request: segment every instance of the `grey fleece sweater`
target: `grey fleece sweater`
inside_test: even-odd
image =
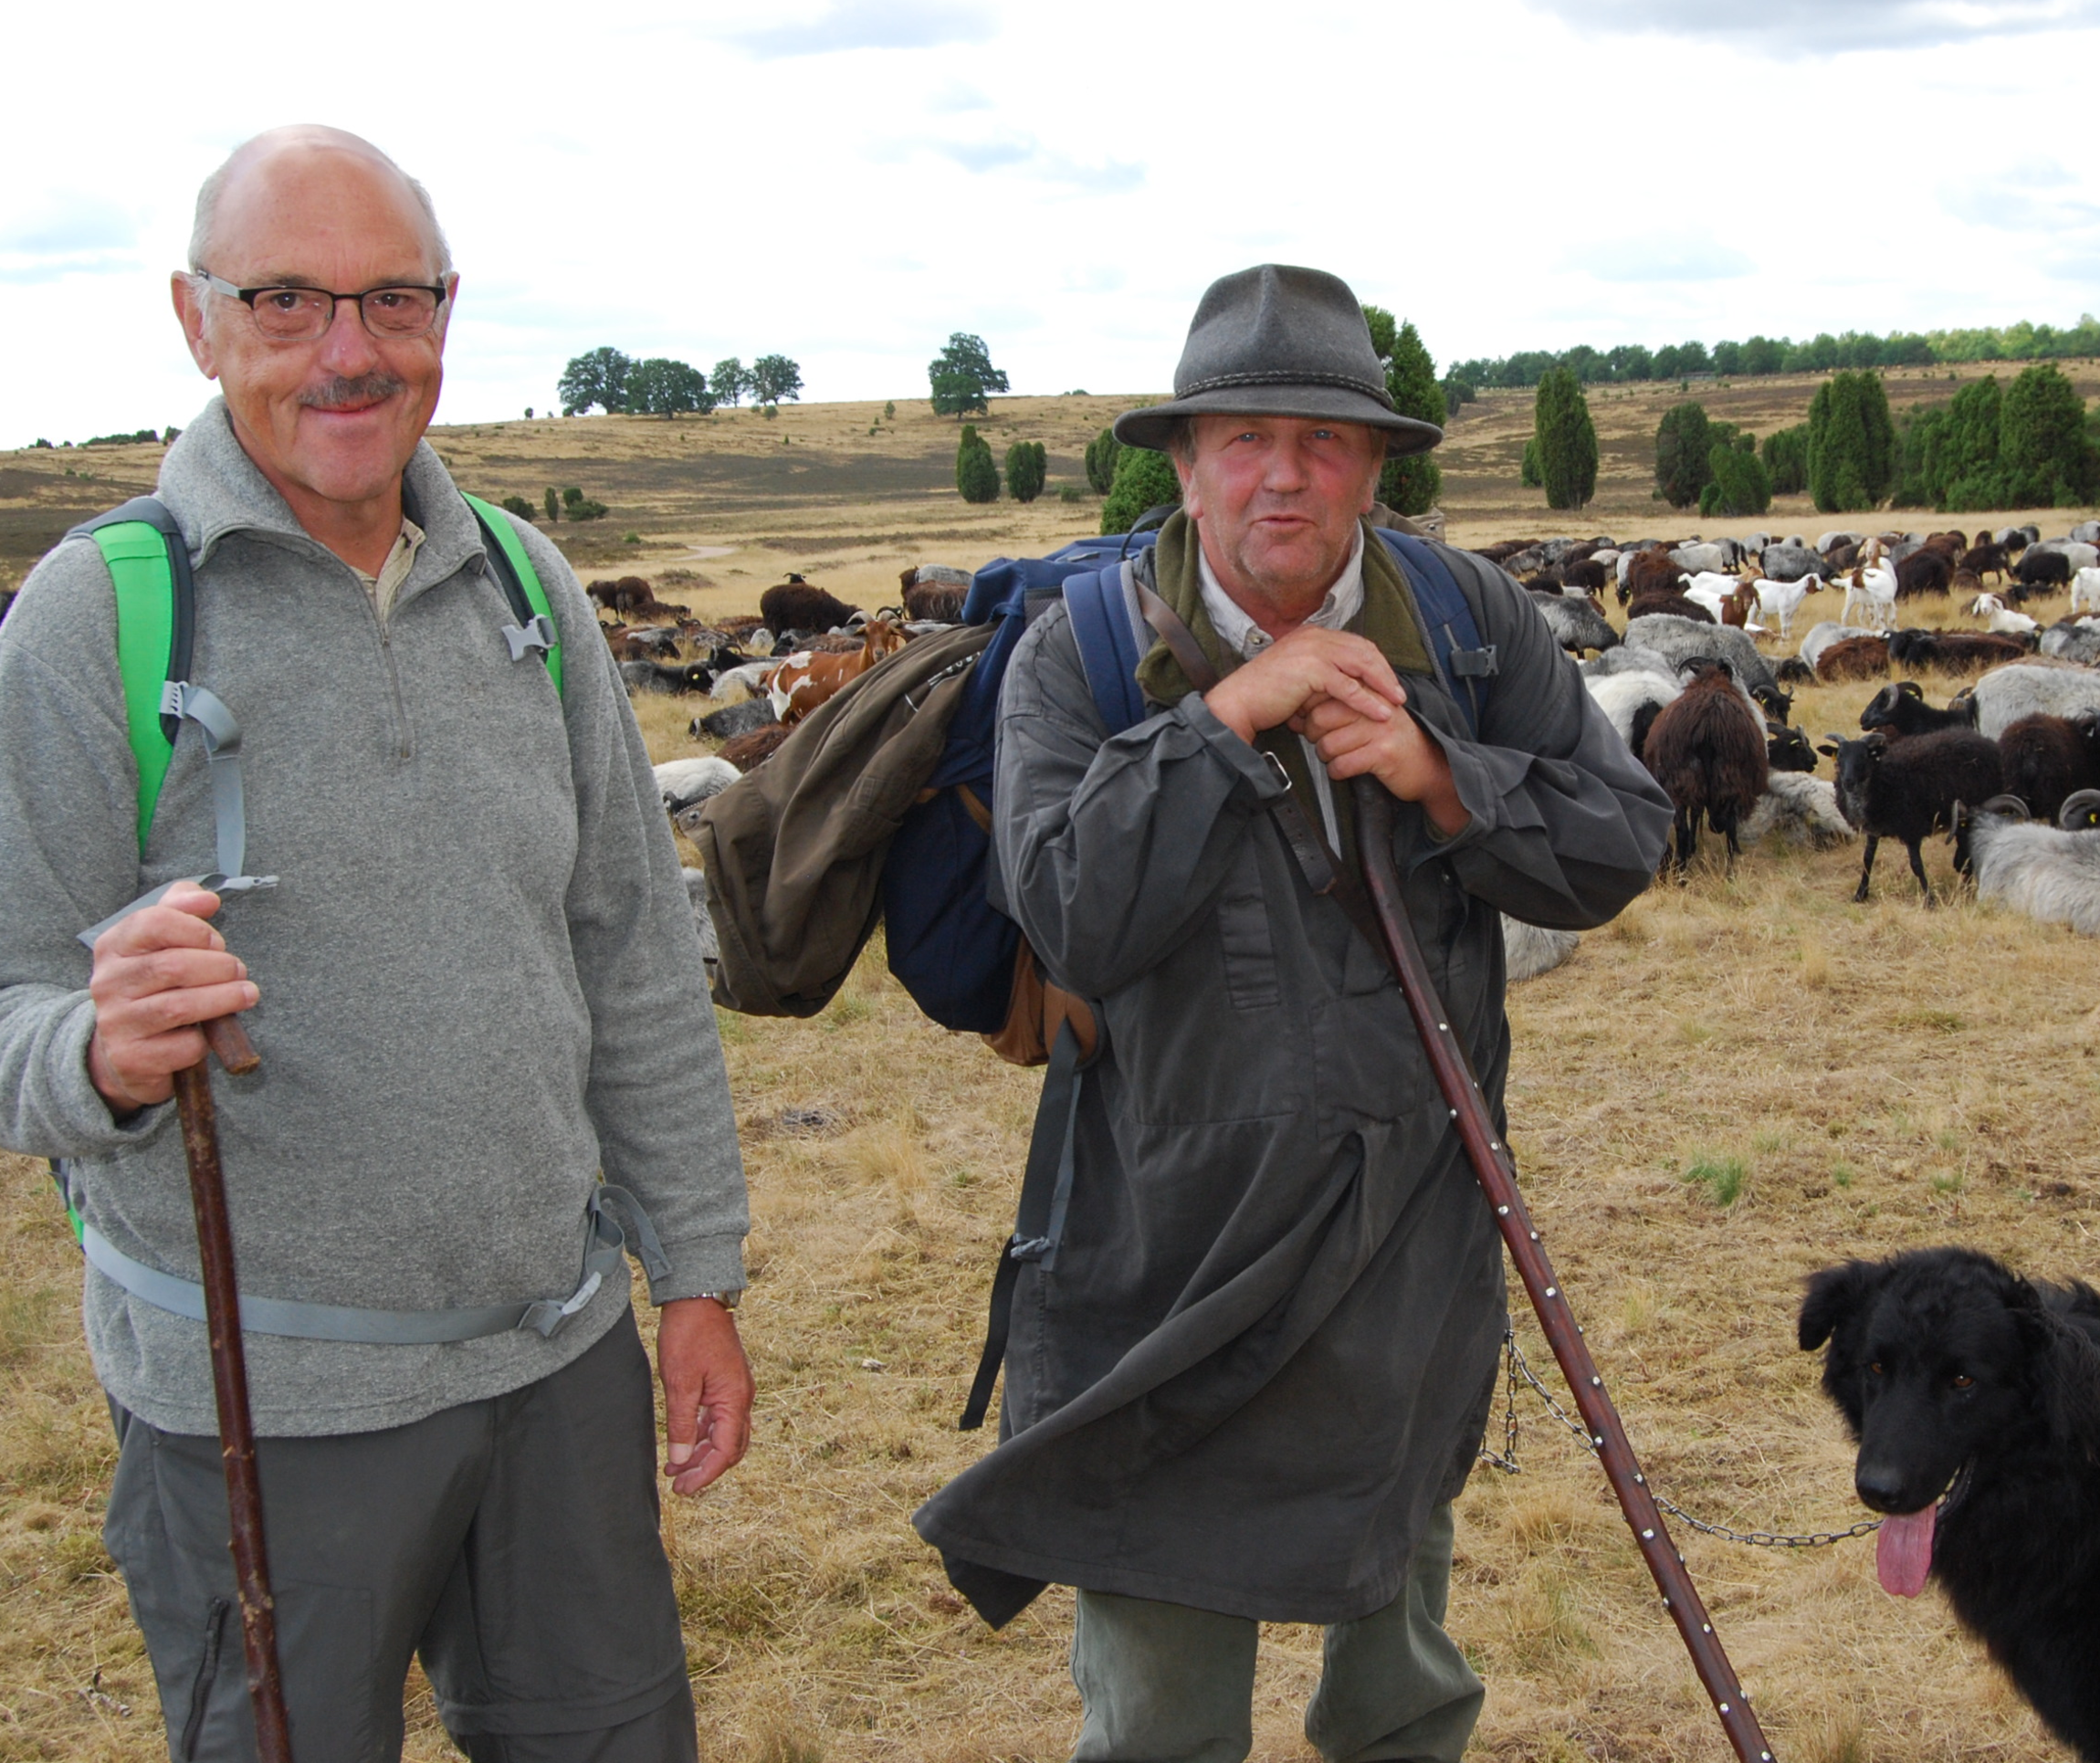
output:
[[[500,631],[512,618],[474,520],[431,448],[419,447],[404,476],[408,510],[428,536],[383,627],[353,570],[308,537],[238,445],[216,401],[168,452],[157,492],[180,520],[195,564],[197,618],[192,677],[224,699],[243,725],[248,870],[282,877],[276,890],[227,898],[216,920],[261,991],[247,1021],[264,1064],[249,1079],[215,1078],[223,1152],[243,1292],[324,1304],[414,1310],[570,1296],[580,1280],[588,1195],[599,1174],[631,1190],[652,1217],[672,1264],[655,1301],[740,1286],[747,1203],[725,1074],[690,911],[646,752],[590,604],[562,557],[527,524],[520,527],[565,638],[566,694],[559,698],[538,657],[513,663]],[[197,1261],[181,1138],[169,1105],[116,1120],[87,1079],[90,958],[75,933],[162,881],[214,866],[210,791],[198,731],[183,729],[142,861],[136,835],[136,768],[124,725],[110,577],[92,540],[69,540],[37,565],[0,634],[0,1134],[8,1149],[72,1160],[88,1222],[133,1259],[194,1279]],[[551,1340],[523,1331],[440,1346],[361,1345],[248,1335],[248,1370],[257,1431],[276,1436],[383,1429],[535,1381],[577,1357],[615,1322],[628,1297],[614,1279]],[[100,1381],[118,1402],[163,1430],[210,1433],[215,1422],[204,1327],[152,1307],[88,1270],[86,1330]]]

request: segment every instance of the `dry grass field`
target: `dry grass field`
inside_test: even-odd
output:
[[[1853,906],[1857,850],[1752,849],[1727,880],[1715,854],[1584,940],[1570,964],[1515,992],[1511,1137],[1536,1213],[1655,1486],[1699,1516],[1744,1529],[1838,1530],[1856,1520],[1848,1448],[1792,1333],[1801,1276],[1835,1257],[1960,1240],[2042,1275],[2100,1275],[2100,944],[1954,896],[1924,910],[1897,854],[1884,853],[1872,905]],[[751,1290],[741,1317],[761,1387],[751,1456],[726,1483],[667,1519],[707,1756],[734,1763],[948,1763],[1063,1758],[1077,1725],[1065,1660],[1070,1598],[1054,1591],[1003,1633],[988,1634],[951,1593],[906,1521],[918,1503],[986,1446],[953,1428],[975,1357],[993,1254],[1009,1226],[1037,1078],[925,1022],[882,965],[878,942],[831,1009],[806,1023],[720,1016],[751,1184]],[[909,407],[871,436],[881,406],[817,406],[676,424],[603,418],[444,429],[432,437],[468,487],[495,496],[573,483],[613,507],[602,524],[557,530],[583,574],[689,569],[708,581],[665,591],[700,610],[743,611],[788,568],[864,603],[883,603],[907,561],[976,562],[1092,530],[1098,501],[1059,502],[1085,441],[1123,399],[1000,400],[988,434],[1049,444],[1053,488],[1034,507],[965,508],[950,488],[955,425]],[[0,1759],[163,1756],[152,1678],[97,1532],[113,1443],[79,1333],[78,1260],[41,1164],[0,1157]],[[1728,1753],[1595,1466],[1525,1393],[1517,1475],[1480,1469],[1462,1500],[1451,1624],[1490,1684],[1475,1754],[1501,1759],[1721,1759]],[[1779,1756],[1792,1763],[2063,1758],[1932,1591],[1907,1604],[1879,1590],[1868,1537],[1818,1550],[1751,1549],[1679,1531],[1678,1538]],[[1643,443],[1675,392],[1591,393],[1605,457],[1598,503],[1572,522],[1515,487],[1529,395],[1493,394],[1457,420],[1446,457],[1446,506],[1459,542],[1565,530],[1679,533],[1696,524],[1650,501]],[[0,567],[16,576],[69,522],[151,484],[153,447],[0,457]],[[1297,1720],[1319,1666],[1317,1630],[1267,1629],[1257,1683],[1257,1758],[1307,1759]],[[1799,419],[1812,380],[1706,390],[1708,410],[1763,431]],[[1813,733],[1853,726],[1872,686],[1805,688],[1794,719]],[[696,751],[679,699],[639,707],[656,758]],[[412,1683],[412,1758],[451,1755],[425,1694]],[[1782,504],[1762,526],[1811,532],[1840,521]],[[1559,1380],[1519,1300],[1518,1340],[1550,1386]],[[1892,375],[1896,404],[1953,387]],[[1945,845],[1927,852],[1936,884],[1950,876]]]

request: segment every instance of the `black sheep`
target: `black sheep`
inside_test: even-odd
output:
[[[774,631],[826,632],[846,624],[859,611],[796,575],[791,575],[787,581],[767,589],[761,596],[760,611],[768,627]]]
[[[1881,837],[1902,841],[1927,906],[1937,904],[1920,856],[1921,843],[1932,833],[1954,829],[1957,803],[1979,804],[2002,789],[2001,763],[1996,743],[1967,728],[1948,728],[1893,741],[1880,729],[1853,741],[1831,734],[1818,750],[1837,761],[1837,803],[1846,821],[1865,836],[1862,877],[1853,901],[1863,904],[1869,897],[1872,866]]]
[[[1817,769],[1818,761],[1814,747],[1801,730],[1790,728],[1780,722],[1769,719],[1766,724],[1768,765],[1770,771],[1811,773]]]
[[[1951,671],[1968,670],[2021,659],[2032,650],[2032,642],[2012,635],[1990,632],[1950,631],[1915,628],[1896,631],[1889,639],[1889,660],[1896,666],[1916,669],[1930,667]]]
[[[2070,719],[2045,713],[2021,718],[2005,728],[1998,739],[2006,792],[2021,798],[2035,817],[2053,823],[2064,800],[2078,791],[2100,788],[2100,722],[2091,716]]]
[[[1670,796],[1675,808],[1676,866],[1681,877],[1696,852],[1698,824],[1703,816],[1727,840],[1728,874],[1739,851],[1738,828],[1755,808],[1768,787],[1769,767],[1764,732],[1724,662],[1690,663],[1692,672],[1682,694],[1661,711],[1648,730],[1642,750],[1642,762]]]
[[[1972,699],[1958,700],[1945,709],[1936,709],[1928,704],[1916,681],[1905,680],[1884,687],[1860,714],[1859,726],[1863,730],[1887,729],[1896,736],[1910,737],[1948,728],[1974,728],[1975,706]]]
[[[1925,593],[1948,593],[1951,580],[1953,565],[1944,553],[1936,550],[1921,549],[1896,561],[1895,568],[1899,599]]]
[[[2026,593],[2045,587],[2065,587],[2069,583],[2071,573],[2069,558],[2061,551],[2031,549],[2021,554],[2013,570],[2014,579],[2023,592],[2016,598],[2023,598]]]
[[[679,666],[662,666],[645,660],[631,660],[620,664],[619,672],[624,683],[631,689],[675,696],[708,691],[713,684],[713,674],[705,663],[691,663]]]

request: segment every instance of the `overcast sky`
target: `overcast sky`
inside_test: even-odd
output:
[[[499,418],[550,405],[565,359],[601,342],[695,362],[782,352],[801,362],[808,399],[924,397],[927,362],[951,331],[980,332],[1019,393],[1164,389],[1198,293],[1216,275],[1266,259],[1320,265],[1417,324],[1437,362],[1527,348],[2041,320],[2063,324],[2100,305],[2100,158],[2084,147],[2074,70],[2100,64],[2100,0],[1297,0],[1297,4],[949,0],[644,0],[420,9],[152,5],[30,8],[9,22],[6,178],[0,182],[0,316],[12,340],[0,388],[0,446],[188,420],[205,397],[169,313],[165,276],[183,257],[196,184],[235,142],[277,122],[321,121],[367,134],[431,187],[463,275],[439,421]]]

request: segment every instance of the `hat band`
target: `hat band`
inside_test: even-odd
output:
[[[1348,375],[1307,371],[1228,373],[1210,376],[1176,390],[1174,398],[1178,401],[1219,389],[1261,385],[1325,385],[1349,390],[1370,398],[1389,410],[1395,408],[1385,388]]]

